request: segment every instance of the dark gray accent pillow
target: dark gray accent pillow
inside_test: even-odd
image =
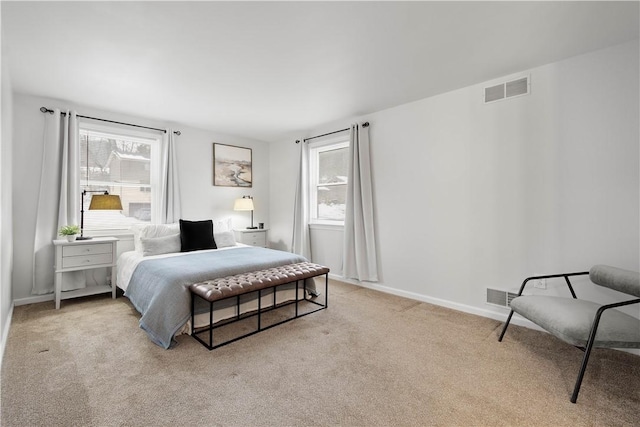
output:
[[[209,249],[217,249],[217,247],[213,235],[213,224],[212,220],[194,221],[190,221],[179,219],[180,229],[181,252],[185,252]]]

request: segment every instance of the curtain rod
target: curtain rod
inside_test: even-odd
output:
[[[303,139],[303,142],[306,142],[312,139],[314,139],[342,132],[349,130],[350,130],[350,128],[346,128],[344,129],[338,130],[320,135],[315,136]],[[364,122],[366,123],[362,123],[362,127],[367,127],[369,126],[369,122]],[[296,140],[296,144],[300,142],[300,140]]]
[[[166,133],[166,129],[162,129],[133,124],[115,121],[104,119],[92,117],[81,115],[77,115],[77,117],[106,122],[117,124],[147,129],[158,131]],[[41,107],[40,110],[43,113],[49,113],[53,115],[54,111],[45,107]],[[182,133],[179,131],[174,131],[173,133],[179,136]],[[66,115],[66,112],[61,112],[62,115]]]

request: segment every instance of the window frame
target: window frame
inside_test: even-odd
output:
[[[161,186],[160,187],[162,173],[161,162],[162,134],[158,132],[134,129],[114,124],[100,124],[90,121],[78,120],[78,136],[82,133],[96,134],[111,137],[128,140],[134,142],[150,144],[150,182],[149,186],[151,194],[151,218],[149,222],[141,221],[142,224],[153,224],[159,222],[160,208],[159,206]],[[122,224],[122,227],[114,228],[88,228],[85,224],[84,233],[95,236],[103,236],[118,235],[129,233],[131,229],[131,224],[127,225]],[[87,188],[87,181],[79,178],[79,191],[81,192]],[[81,138],[78,138],[78,150],[80,151]],[[85,202],[85,216],[87,215],[88,207]],[[81,178],[82,172],[78,165],[78,173]],[[146,184],[140,185],[131,185],[131,187],[141,187]],[[81,205],[76,207],[79,213]]]
[[[340,220],[322,219],[317,217],[318,208],[317,201],[317,187],[320,186],[319,181],[319,155],[320,153],[338,149],[349,148],[350,142],[349,135],[326,139],[322,141],[309,143],[309,181],[308,185],[309,195],[309,225],[320,225],[342,227],[344,226],[344,219]],[[322,184],[322,186],[341,185],[348,185],[348,181],[343,184]]]

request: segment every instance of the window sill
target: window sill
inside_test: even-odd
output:
[[[310,223],[308,227],[312,230],[322,230],[339,231],[343,231],[345,225],[341,224],[321,223]]]

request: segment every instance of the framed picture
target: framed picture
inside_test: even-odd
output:
[[[252,187],[252,150],[249,148],[213,143],[213,185],[217,186],[238,187]]]

